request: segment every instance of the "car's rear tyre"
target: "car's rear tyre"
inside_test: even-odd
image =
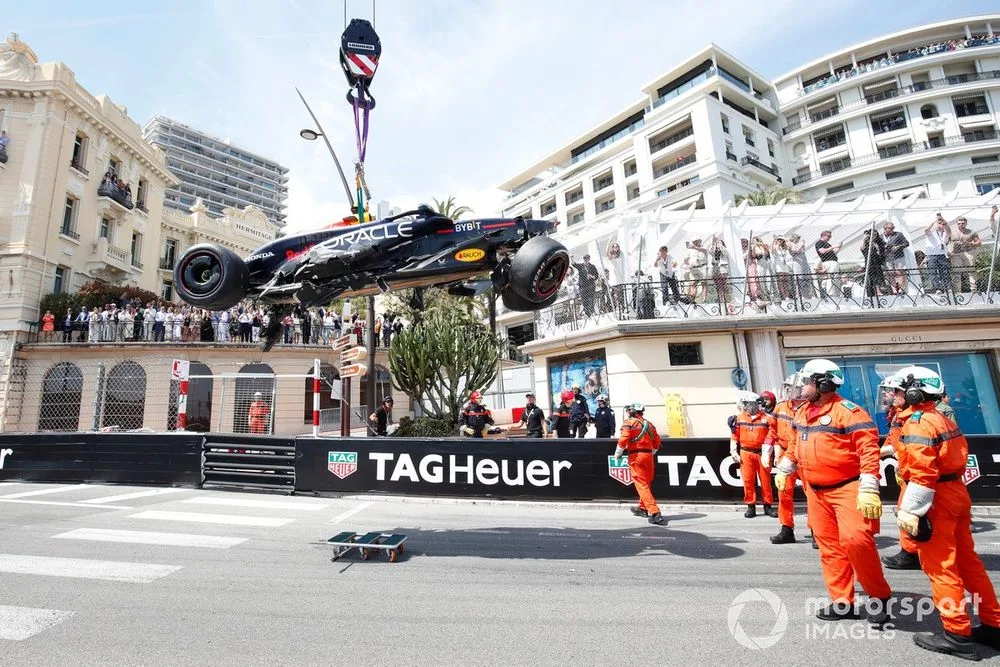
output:
[[[522,312],[528,312],[543,309],[553,304],[558,298],[558,292],[542,302],[532,302],[525,299],[517,294],[509,286],[501,292],[501,300],[503,304],[508,310]]]
[[[189,249],[181,256],[174,270],[174,283],[179,297],[188,305],[216,310],[223,310],[237,305],[246,295],[249,272],[244,261],[233,252],[219,245],[213,244],[199,244]]]
[[[511,262],[510,273],[510,289],[523,300],[536,304],[541,304],[556,295],[567,273],[570,263],[569,253],[563,245],[546,236],[539,236],[529,240],[517,250]],[[537,305],[533,309],[545,306]]]

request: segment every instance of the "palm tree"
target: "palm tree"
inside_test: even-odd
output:
[[[455,220],[466,214],[474,212],[470,207],[456,204],[454,196],[449,196],[446,200],[440,201],[432,197],[436,211],[443,216]]]
[[[760,206],[775,205],[784,200],[791,204],[799,204],[804,202],[801,192],[790,187],[780,186],[775,186],[767,189],[754,191],[746,195],[740,195],[735,198],[735,203],[738,207],[745,201],[751,206]]]

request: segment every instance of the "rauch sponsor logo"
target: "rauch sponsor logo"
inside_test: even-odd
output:
[[[340,479],[344,479],[357,471],[358,467],[358,454],[355,452],[340,452],[330,451],[328,454],[328,470]]]

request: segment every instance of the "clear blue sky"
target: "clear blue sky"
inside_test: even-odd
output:
[[[635,100],[641,86],[712,40],[769,78],[822,55],[872,37],[928,22],[997,11],[996,2],[926,0],[872,3],[859,0],[799,1],[587,0],[375,0],[375,23],[384,51],[372,88],[379,104],[373,113],[366,169],[374,197],[406,205],[452,194],[484,216],[498,199],[493,187]],[[299,85],[332,136],[341,159],[351,165],[355,152],[351,111],[344,98],[347,86],[337,60],[345,7],[342,0],[187,0],[123,3],[70,0],[8,0],[0,14],[0,31],[19,33],[43,61],[67,62],[86,89],[125,105],[140,126],[156,113],[169,116],[276,159],[291,168],[289,216],[293,228],[315,225],[347,213],[342,191],[322,144],[301,141],[297,131],[310,123],[293,89]],[[348,15],[371,19],[371,0],[347,0]]]

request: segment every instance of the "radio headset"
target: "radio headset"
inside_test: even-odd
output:
[[[913,374],[908,374],[906,381],[907,389],[905,390],[904,397],[905,401],[908,406],[912,406],[924,402],[925,398],[924,394],[918,386],[922,384],[915,380]]]
[[[837,386],[833,381],[832,376],[825,374],[816,379],[816,384],[817,390],[821,393],[831,393],[837,391]]]

